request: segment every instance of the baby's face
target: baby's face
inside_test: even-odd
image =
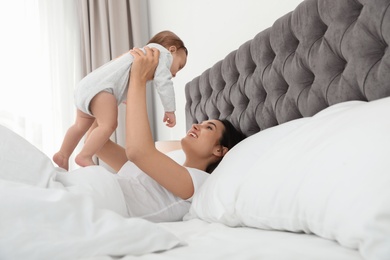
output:
[[[171,53],[173,57],[173,61],[170,70],[171,72],[173,77],[175,77],[178,71],[180,71],[186,64],[187,60],[187,56],[184,49],[180,48],[182,49],[178,49],[172,52]]]

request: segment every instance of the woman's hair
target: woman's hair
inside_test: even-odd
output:
[[[220,145],[229,149],[229,150],[235,146],[235,145],[247,137],[241,132],[234,127],[231,122],[225,119],[221,119],[223,120],[219,120],[224,126],[224,131],[223,131],[221,139],[219,141]],[[214,169],[218,166],[222,158],[220,160],[216,162],[211,164],[207,167],[206,172],[211,173],[212,173]]]
[[[188,57],[188,51],[183,42],[177,35],[170,31],[162,31],[158,33],[149,40],[148,44],[153,43],[159,44],[166,48],[169,48],[170,46],[174,46],[178,49],[184,49],[185,52]]]

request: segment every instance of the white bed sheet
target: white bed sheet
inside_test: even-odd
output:
[[[197,219],[189,221],[157,224],[139,219],[128,219],[121,216],[123,202],[116,190],[115,182],[110,182],[102,167],[87,167],[72,173],[65,174],[58,173],[47,157],[26,141],[5,128],[0,127],[0,205],[2,210],[0,216],[0,259],[126,259],[227,259],[318,260],[363,260],[358,251],[343,247],[335,242],[312,235],[275,231],[268,231],[251,228],[232,228],[216,223],[211,224]]]
[[[141,259],[155,260],[166,259],[184,259],[188,260],[211,259],[240,259],[287,260],[363,260],[358,251],[341,246],[336,242],[318,237],[314,235],[292,233],[288,232],[270,231],[251,228],[233,228],[217,223],[208,223],[198,219],[194,219],[189,221],[169,223],[160,223],[159,225],[165,228],[188,244],[183,247],[178,247],[165,252],[149,254],[137,257],[129,256],[123,257],[122,260]]]
[[[82,259],[86,257],[107,256],[140,255],[151,252],[167,250],[173,247],[182,245],[181,241],[170,232],[154,223],[141,219],[124,217],[125,207],[124,199],[119,186],[110,173],[102,167],[96,166],[81,168],[71,173],[58,172],[51,162],[49,158],[22,138],[6,128],[0,126],[0,259]]]

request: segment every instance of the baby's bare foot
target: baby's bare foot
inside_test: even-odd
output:
[[[75,161],[78,165],[84,167],[88,166],[95,165],[95,164],[92,159],[92,157],[86,157],[79,154],[79,155],[76,156]]]
[[[54,153],[53,160],[59,167],[64,169],[68,171],[68,162],[69,158],[68,158],[59,152],[58,151],[55,155]]]

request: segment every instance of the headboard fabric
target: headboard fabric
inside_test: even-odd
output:
[[[352,100],[372,101],[390,95],[390,52],[388,46],[390,39],[390,0],[305,0],[293,11],[276,20],[273,26],[259,33],[252,39],[246,42],[186,85],[186,121],[188,129],[193,124],[209,119],[227,118],[246,135],[251,135],[259,131],[297,118],[311,116],[331,105],[341,102]]]

